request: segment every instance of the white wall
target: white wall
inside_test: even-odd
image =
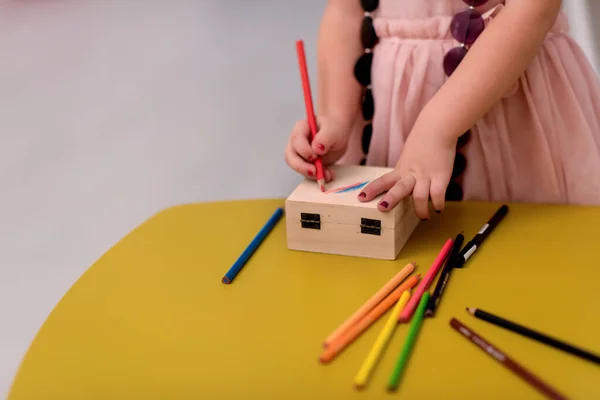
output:
[[[571,33],[585,52],[596,71],[600,71],[600,27],[596,21],[600,21],[600,0],[563,0],[564,9],[569,17]]]
[[[5,394],[24,352],[51,309],[86,268],[126,233],[161,208],[174,204],[227,198],[287,196],[299,178],[285,166],[282,153],[292,122],[305,116],[294,45],[296,38],[305,38],[311,73],[314,82],[314,45],[324,0],[0,0],[0,335],[0,398]],[[566,3],[575,35],[588,54],[595,59],[588,12],[581,0],[571,0]]]

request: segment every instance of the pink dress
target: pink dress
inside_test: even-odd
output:
[[[499,103],[472,127],[470,139],[464,150],[467,166],[460,179],[464,200],[577,204],[600,205],[600,86],[596,75],[581,49],[568,34],[568,23],[565,15],[561,13],[535,60]],[[446,52],[459,44],[450,34],[450,22],[454,14],[467,9],[462,0],[380,0],[378,9],[373,13],[375,31],[380,40],[373,50],[372,89],[375,105],[372,138],[366,159],[366,165],[395,166],[403,149],[404,142],[421,109],[447,79],[442,64]],[[361,147],[361,137],[364,121],[359,114],[352,133],[349,148],[340,163],[358,164],[365,155]],[[520,0],[491,0],[480,9],[488,25],[507,2]],[[456,104],[456,112],[461,112],[461,104]]]

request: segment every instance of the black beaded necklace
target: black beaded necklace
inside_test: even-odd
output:
[[[374,102],[371,85],[371,69],[373,57],[372,51],[378,41],[378,38],[375,31],[372,18],[371,13],[376,10],[379,4],[379,0],[360,0],[364,13],[364,17],[361,26],[361,32],[360,34],[361,42],[365,52],[358,59],[354,67],[354,75],[358,82],[364,87],[361,104],[363,118],[366,123],[363,129],[362,138],[362,150],[364,154],[364,158],[360,161],[360,165],[365,165],[368,153],[372,135],[372,119],[374,115]]]
[[[375,107],[371,83],[371,70],[373,58],[373,49],[379,41],[375,31],[372,14],[379,7],[379,0],[360,0],[361,6],[364,12],[364,16],[361,26],[360,38],[364,51],[355,64],[354,69],[354,76],[363,87],[363,91],[361,103],[362,113],[365,124],[362,135],[362,149],[364,156],[359,164],[365,166],[373,131],[372,123]],[[447,76],[449,76],[464,57],[469,47],[480,33],[483,28],[483,21],[480,14],[473,8],[487,2],[487,0],[463,0],[469,7],[467,11],[457,14],[453,19],[451,27],[455,38],[460,41],[460,46],[449,53],[444,61]],[[463,191],[461,185],[457,182],[464,172],[467,165],[466,157],[459,150],[464,149],[470,138],[471,132],[470,130],[458,138],[457,149],[451,179],[446,192],[446,201],[460,201],[463,197]],[[455,59],[451,59],[454,54]]]

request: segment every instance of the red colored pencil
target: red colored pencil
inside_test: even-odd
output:
[[[435,278],[441,267],[448,256],[453,246],[454,240],[450,238],[445,243],[432,265],[423,279],[420,283],[415,292],[401,313],[398,320],[401,323],[407,323],[416,309],[424,293],[429,287]]]
[[[303,41],[298,39],[296,46],[301,76],[308,122],[311,132],[312,140],[314,140],[318,130],[314,111],[308,73]],[[325,192],[325,177],[322,162],[320,158],[318,158],[314,163],[316,168],[317,176],[317,181],[322,191]]]
[[[556,400],[564,400],[568,398],[545,382],[493,345],[472,330],[456,319],[452,317],[450,324],[452,328],[476,345],[482,350],[522,379],[534,387],[548,398]]]

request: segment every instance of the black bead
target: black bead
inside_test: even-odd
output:
[[[368,12],[372,12],[377,9],[379,2],[379,0],[360,0],[361,5],[364,11]]]
[[[363,47],[369,49],[373,48],[377,43],[378,39],[373,25],[373,21],[371,17],[368,16],[363,19],[361,27],[361,42]]]
[[[464,147],[469,141],[471,136],[471,130],[469,130],[466,132],[458,138],[457,144],[457,148],[459,149]]]
[[[364,53],[357,61],[354,68],[354,75],[357,80],[361,85],[366,86],[370,85],[371,81],[371,68],[373,56],[372,53]]]
[[[363,158],[360,162],[359,164],[362,166],[366,165],[366,158]]]
[[[365,121],[368,121],[372,119],[374,115],[374,101],[371,89],[367,89],[364,94],[362,104],[362,114]]]
[[[467,161],[465,156],[461,153],[457,153],[455,157],[452,174],[452,178],[456,178],[462,174],[465,170],[467,165]]]
[[[372,136],[372,124],[368,123],[370,124],[366,124],[363,130],[362,137],[362,150],[364,154],[368,154],[370,144]]]
[[[461,201],[463,197],[463,191],[461,186],[457,183],[453,181],[451,181],[447,188],[445,197],[446,201]]]

